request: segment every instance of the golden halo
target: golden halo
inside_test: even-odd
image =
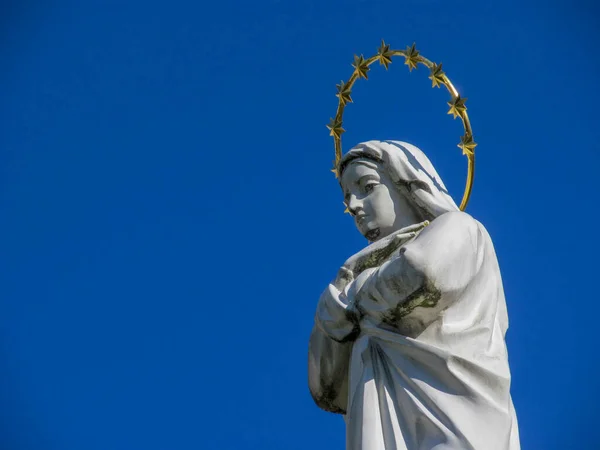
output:
[[[414,44],[404,50],[391,50],[389,45],[382,40],[381,44],[376,55],[366,59],[362,55],[354,57],[354,71],[347,83],[343,81],[337,85],[337,96],[339,100],[336,115],[327,126],[334,139],[335,155],[333,171],[338,178],[338,164],[342,156],[341,136],[345,131],[342,127],[342,120],[344,108],[348,103],[352,103],[351,90],[355,82],[360,78],[368,79],[369,66],[378,60],[387,70],[393,56],[403,56],[405,60],[404,64],[408,66],[409,70],[416,69],[419,63],[430,69],[430,78],[432,82],[432,87],[439,87],[443,84],[451,95],[451,100],[448,104],[450,108],[447,114],[452,114],[454,118],[460,117],[465,131],[458,146],[468,158],[468,171],[466,185],[460,207],[460,211],[465,209],[471,194],[474,176],[475,162],[475,155],[474,150],[477,144],[473,141],[473,135],[465,104],[467,99],[460,96],[450,80],[442,70],[442,64],[437,64],[432,62],[420,55]]]

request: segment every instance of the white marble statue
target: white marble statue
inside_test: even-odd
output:
[[[392,141],[371,141],[359,145],[344,155],[339,166],[340,180],[346,202],[359,230],[370,242],[367,247],[347,260],[319,300],[309,346],[309,387],[315,401],[321,409],[345,415],[347,450],[424,450],[437,449],[516,450],[520,448],[517,421],[510,394],[510,374],[504,337],[508,326],[508,319],[499,267],[491,239],[484,227],[469,215],[459,211],[430,162],[420,150],[408,143]]]

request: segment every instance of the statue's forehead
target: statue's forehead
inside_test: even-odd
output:
[[[361,178],[368,175],[379,175],[381,168],[377,162],[364,158],[357,158],[357,159],[350,161],[344,170],[341,180],[342,185],[346,185],[357,181]]]

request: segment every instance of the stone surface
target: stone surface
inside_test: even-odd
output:
[[[469,215],[459,211],[430,162],[420,150],[407,143],[391,141],[371,141],[354,147],[340,162],[341,182],[346,202],[359,230],[370,242],[367,247],[347,260],[319,299],[309,346],[309,387],[316,404],[327,411],[344,414],[347,428],[347,450],[497,449],[515,450],[520,448],[517,421],[510,394],[510,374],[504,336],[509,325],[499,267],[491,239],[483,226]]]

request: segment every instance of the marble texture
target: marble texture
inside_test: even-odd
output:
[[[430,162],[420,150],[407,143],[392,141],[370,141],[359,145],[346,154],[340,164],[342,190],[358,229],[369,241],[369,245],[344,263],[319,299],[309,345],[308,375],[310,391],[317,405],[327,411],[343,414],[346,422],[346,448],[350,450],[392,450],[459,449],[514,450],[520,449],[517,420],[510,394],[510,374],[505,338],[508,319],[500,271],[491,238],[481,223],[457,208]]]

